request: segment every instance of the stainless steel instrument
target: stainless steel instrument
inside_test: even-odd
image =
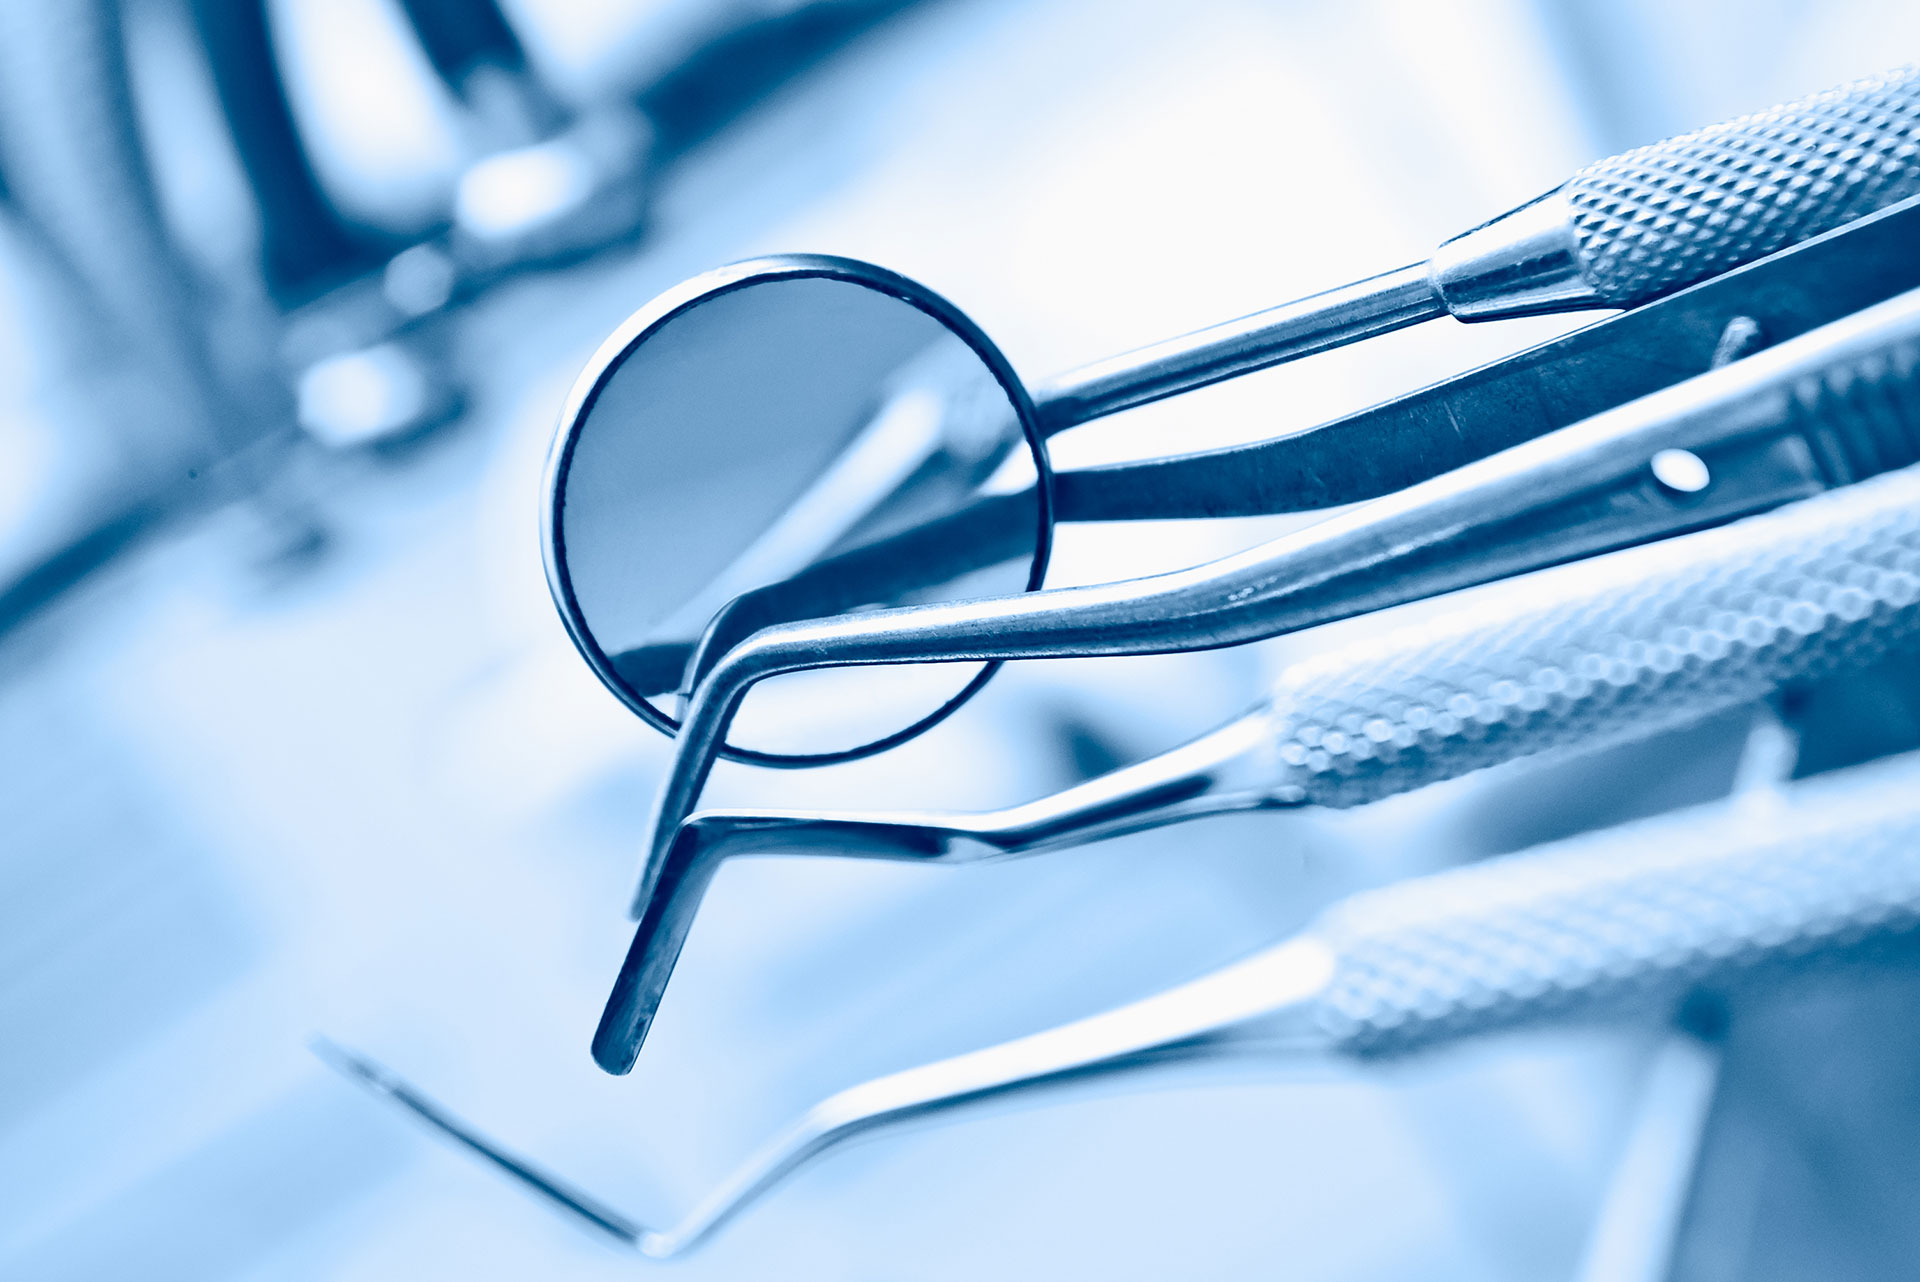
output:
[[[718,660],[690,702],[670,772],[661,790],[632,910],[639,918],[655,894],[680,822],[690,813],[735,708],[753,684],[778,673],[833,666],[1173,652],[1243,643],[1743,515],[1920,460],[1920,291],[1913,291],[1795,339],[1242,553],[1194,569],[1119,583],[859,614],[764,629]]]
[[[991,1101],[1094,1080],[1139,1077],[1197,1063],[1375,1062],[1506,1030],[1551,1022],[1667,1016],[1690,991],[1756,982],[1817,960],[1832,961],[1900,941],[1920,925],[1920,759],[1908,757],[1612,829],[1352,896],[1325,911],[1300,935],[1157,996],[1050,1030],[854,1086],[821,1102],[765,1145],[675,1226],[649,1230],[512,1155],[370,1060],[327,1045],[321,1049],[336,1066],[449,1135],[522,1183],[643,1254],[665,1259],[693,1247],[768,1189],[847,1140]]]
[[[1352,807],[1506,762],[1548,754],[1565,755],[1621,744],[1752,702],[1788,684],[1867,664],[1920,643],[1920,466],[1725,527],[1603,557],[1579,569],[1506,582],[1427,622],[1301,662],[1284,672],[1269,699],[1243,717],[1185,746],[1029,804],[983,813],[721,810],[696,813],[679,825],[654,876],[635,936],[593,1041],[594,1057],[608,1071],[627,1072],[635,1061],[708,882],[724,859],[755,853],[808,854],[949,864],[1024,856],[1215,813],[1319,806]]]

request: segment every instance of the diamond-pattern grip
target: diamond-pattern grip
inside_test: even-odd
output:
[[[1609,305],[1630,306],[1713,275],[1823,232],[1920,191],[1920,67],[1908,67],[1598,162],[1577,172],[1564,189],[1571,206],[1578,250],[1590,281]]]
[[[1312,932],[1329,942],[1338,959],[1335,977],[1317,1012],[1320,1028],[1337,1049],[1354,1054],[1388,1054],[1541,1019],[1676,1000],[1689,986],[1881,940],[1920,926],[1920,761],[1909,757],[1792,789],[1785,800],[1756,796],[1634,824],[1353,897],[1324,914]]]
[[[1306,804],[1347,808],[1516,759],[1625,743],[1754,701],[1791,682],[1814,679],[1920,646],[1920,467],[1910,467],[1737,523],[1507,583],[1434,620],[1294,665],[1282,674],[1272,697],[1276,796]]]

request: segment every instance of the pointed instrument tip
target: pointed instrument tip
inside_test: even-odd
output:
[[[394,1083],[390,1074],[378,1064],[323,1035],[315,1034],[308,1038],[308,1047],[316,1057],[343,1075],[385,1093],[391,1093]]]
[[[655,1256],[674,1253],[672,1241],[643,1227],[520,1156],[461,1121],[371,1059],[350,1050],[322,1035],[313,1035],[307,1043],[315,1055],[337,1071],[375,1090],[532,1192],[625,1245]]]

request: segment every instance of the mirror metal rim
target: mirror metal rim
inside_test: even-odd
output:
[[[821,278],[845,281],[895,298],[926,314],[967,345],[989,370],[1014,408],[1037,471],[1038,524],[1034,553],[1025,592],[1041,587],[1050,557],[1053,522],[1053,477],[1046,447],[1028,391],[1002,353],[963,312],[934,291],[887,269],[855,259],[816,254],[780,254],[744,260],[698,275],[660,294],[628,317],[598,348],[572,386],[563,405],[541,485],[541,550],[549,589],[571,641],[602,684],[631,711],[670,737],[678,736],[680,722],[625,686],[588,627],[568,574],[563,528],[564,491],[578,434],[607,383],[635,350],[665,323],[715,297],[770,281]],[[781,754],[723,745],[719,755],[731,760],[772,767],[811,767],[860,759],[900,745],[943,721],[976,693],[1001,666],[992,661],[945,704],[900,731],[847,750],[820,754]]]

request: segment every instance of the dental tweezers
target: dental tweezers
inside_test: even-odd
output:
[[[1123,582],[964,602],[891,609],[763,629],[727,651],[693,693],[657,805],[631,911],[642,917],[667,866],[676,830],[692,809],[738,703],[756,682],[784,672],[847,665],[1177,652],[1240,644],[1742,516],[1920,460],[1920,289],[1732,363],[1241,553],[1194,569]],[[1692,481],[1662,481],[1661,461],[1682,460]]]
[[[1786,685],[1813,680],[1920,646],[1920,467],[1912,467],[1733,524],[1599,558],[1572,572],[1532,576],[1487,588],[1434,619],[1289,666],[1264,704],[1187,745],[1034,802],[985,813],[716,810],[696,813],[675,831],[595,1036],[593,1055],[611,1073],[632,1068],[707,886],[721,862],[736,856],[779,853],[953,864],[1019,857],[1217,813],[1315,806],[1348,808],[1517,759],[1595,750],[1645,737],[1757,700]]]
[[[328,1045],[320,1049],[339,1067],[534,1190],[647,1256],[666,1258],[690,1249],[779,1181],[849,1140],[979,1104],[1092,1080],[1126,1077],[1202,1062],[1376,1062],[1501,1031],[1553,1022],[1665,1015],[1693,990],[1737,988],[1904,943],[1920,923],[1920,756],[1907,756],[1766,793],[1752,794],[1354,895],[1323,912],[1303,933],[1185,985],[1091,1018],[855,1086],[825,1099],[765,1145],[678,1224],[664,1231],[647,1229],[509,1153],[370,1060]]]

